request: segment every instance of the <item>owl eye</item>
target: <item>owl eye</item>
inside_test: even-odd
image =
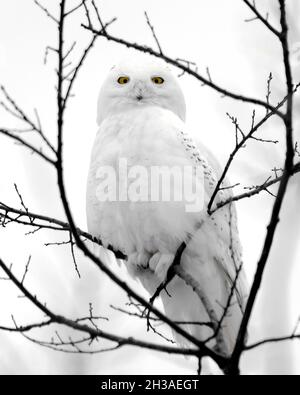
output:
[[[129,82],[130,78],[127,76],[122,76],[120,77],[119,77],[117,81],[118,81],[119,84],[127,84]]]
[[[164,79],[163,78],[158,76],[155,76],[151,78],[152,82],[155,84],[162,84],[164,83]]]

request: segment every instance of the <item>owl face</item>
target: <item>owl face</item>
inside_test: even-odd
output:
[[[183,94],[177,80],[172,74],[166,64],[150,59],[144,59],[137,61],[127,59],[112,68],[101,89],[98,104],[98,122],[99,124],[108,116],[134,108],[142,108],[146,106],[157,106],[171,111],[184,121],[185,117],[185,102]]]

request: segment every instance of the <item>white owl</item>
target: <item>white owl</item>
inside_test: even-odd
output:
[[[92,152],[87,189],[87,216],[89,232],[102,240],[104,246],[110,245],[126,254],[129,258],[125,263],[131,275],[138,279],[151,294],[164,279],[178,247],[183,242],[191,238],[181,260],[182,267],[196,282],[210,302],[218,318],[223,315],[241,259],[241,253],[234,205],[228,205],[209,216],[207,212],[207,206],[221,172],[217,161],[201,143],[194,144],[188,135],[185,124],[185,100],[177,80],[163,62],[144,57],[129,59],[112,68],[101,89],[98,104],[98,130]],[[152,201],[148,180],[139,176],[137,192],[137,177],[130,179],[126,170],[141,168],[148,170],[164,166],[173,169],[173,177],[182,177],[182,168],[201,168],[203,177],[201,190],[203,201],[202,209],[187,211],[187,198]],[[176,321],[200,322],[209,320],[207,310],[191,287],[176,276],[161,295],[166,315]],[[230,308],[223,322],[222,331],[225,341],[222,351],[227,354],[232,351],[242,316],[246,290],[242,270],[237,281],[235,292],[231,299]],[[198,339],[204,340],[212,334],[212,330],[205,326],[191,324],[182,326]],[[115,189],[120,190],[135,190],[138,197],[132,200],[126,195],[113,194]],[[178,193],[181,187],[173,181],[163,187]],[[107,175],[103,178],[103,170],[113,169],[116,176],[116,183]],[[231,197],[231,189],[224,189],[215,200]],[[197,177],[194,172],[186,176],[194,187]],[[183,338],[174,333],[177,343],[187,345]],[[127,169],[120,170],[120,160],[127,161]],[[103,188],[99,191],[100,182]]]

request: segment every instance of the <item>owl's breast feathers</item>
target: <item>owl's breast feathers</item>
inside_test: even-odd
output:
[[[146,243],[151,253],[158,249],[162,241],[169,243],[175,248],[180,240],[185,239],[187,233],[192,231],[199,219],[194,216],[186,214],[183,203],[171,202],[135,202],[100,202],[97,198],[97,172],[100,166],[111,166],[115,169],[118,183],[124,175],[119,172],[119,161],[125,159],[129,168],[133,166],[142,166],[148,170],[154,167],[161,166],[174,167],[193,166],[178,136],[178,132],[185,127],[182,121],[170,111],[154,107],[139,107],[134,109],[111,116],[103,121],[98,131],[93,149],[88,181],[87,202],[88,225],[90,230],[102,238],[103,242],[129,252],[136,249],[143,249]],[[149,195],[151,188],[149,184]]]

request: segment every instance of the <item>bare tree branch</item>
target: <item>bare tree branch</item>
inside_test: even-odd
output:
[[[232,92],[226,89],[219,86],[211,81],[210,77],[206,78],[201,75],[186,65],[181,63],[177,60],[171,58],[154,50],[151,48],[113,36],[102,29],[98,30],[94,27],[83,24],[82,23],[82,27],[92,32],[94,35],[103,37],[109,41],[112,41],[141,52],[147,53],[155,57],[160,58],[164,60],[168,63],[180,69],[184,72],[191,75],[205,85],[206,85],[223,95],[239,101],[250,103],[263,107],[275,113],[282,118],[282,113],[274,107],[267,103],[259,99],[256,99]]]
[[[300,339],[300,334],[294,334],[286,336],[278,337],[277,337],[265,339],[261,341],[245,346],[244,350],[247,351],[251,350],[258,347],[266,344],[275,343],[286,341],[288,341],[296,339]]]
[[[35,4],[47,15],[47,17],[54,21],[54,22],[58,24],[59,22],[49,11],[48,9],[43,6],[36,0],[34,0]]]
[[[238,201],[246,198],[250,198],[262,192],[262,191],[266,191],[269,187],[277,184],[282,181],[282,176],[278,176],[271,180],[266,182],[259,186],[246,193],[241,194],[233,196],[233,197],[223,202],[217,203],[217,207],[212,213],[221,208],[227,205],[232,202]],[[291,171],[291,175],[294,175],[300,172],[300,162],[296,164],[295,164],[292,170]]]
[[[163,52],[157,37],[153,26],[150,21],[150,20],[146,11],[145,10],[145,14],[144,12],[146,19],[147,25],[148,25],[152,33],[154,39],[156,43],[158,48],[161,55],[163,55]]]
[[[39,149],[30,144],[20,137],[12,133],[8,130],[6,129],[0,128],[0,134],[2,134],[10,138],[24,146],[36,154],[47,162],[51,164],[51,165],[55,165],[55,161],[42,152],[42,149]]]
[[[256,16],[256,19],[258,19],[274,34],[278,37],[280,37],[281,33],[277,30],[268,22],[267,18],[265,18],[260,14],[255,5],[255,3],[251,4],[250,1],[246,0],[243,0],[244,3],[253,11]]]
[[[67,318],[63,316],[54,313],[27,290],[24,286],[13,274],[10,268],[7,267],[4,262],[0,258],[0,267],[15,285],[24,295],[28,299],[42,312],[50,319],[47,321],[18,328],[24,328],[20,332],[27,331],[40,326],[45,326],[54,323],[64,325],[79,331],[87,333],[89,335],[89,339],[93,339],[98,337],[109,340],[118,344],[118,348],[125,345],[131,345],[163,352],[174,354],[193,355],[197,356],[199,353],[198,349],[192,348],[181,349],[176,347],[169,347],[139,340],[131,337],[127,338],[111,334],[111,333],[100,330]],[[3,327],[4,330],[15,331],[11,328]],[[219,361],[223,361],[223,357],[219,356]]]
[[[284,122],[286,133],[286,156],[284,170],[280,183],[278,193],[274,203],[271,218],[268,226],[265,240],[261,256],[258,262],[254,280],[252,284],[244,315],[241,324],[234,351],[233,352],[228,370],[231,375],[239,374],[239,361],[245,346],[245,341],[248,324],[252,313],[257,294],[261,285],[265,268],[268,260],[275,234],[279,220],[279,216],[289,181],[293,171],[294,150],[293,135],[293,84],[289,59],[288,32],[287,26],[285,4],[285,0],[279,0],[280,10],[280,22],[282,31],[280,37],[282,48],[286,79],[287,91],[288,98],[286,112],[284,118]]]
[[[10,327],[0,326],[0,330],[11,332],[19,332],[17,333],[30,331],[33,329],[40,328],[51,325],[54,322],[50,319],[46,321],[33,324],[31,324],[24,326],[20,326]],[[15,321],[13,317],[12,315],[13,321]]]
[[[272,110],[266,114],[264,118],[262,118],[259,122],[252,126],[250,130],[247,134],[243,134],[243,138],[238,143],[238,140],[234,149],[230,155],[222,174],[217,184],[209,202],[207,211],[210,214],[214,212],[212,209],[213,204],[217,195],[220,190],[221,186],[227,175],[229,169],[236,155],[244,146],[247,141],[252,138],[254,134],[271,116],[275,114]],[[277,105],[276,110],[278,110],[288,99],[288,95]],[[291,95],[296,92],[300,84],[298,84],[294,89],[293,93]]]

